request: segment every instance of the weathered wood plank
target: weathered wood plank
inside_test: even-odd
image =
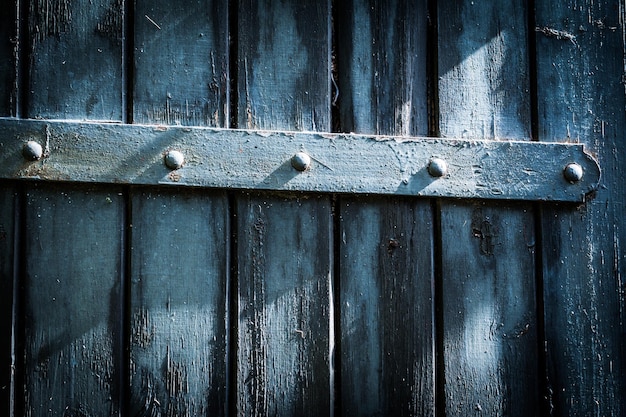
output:
[[[122,74],[123,0],[29,0],[27,4],[29,51],[29,87],[25,117],[38,118],[95,119],[102,120],[122,120],[123,79]]]
[[[331,204],[329,196],[285,199],[277,196],[239,195],[236,202],[238,221],[238,288],[239,306],[236,403],[237,415],[327,415],[331,408],[331,371],[330,367],[331,331]],[[238,79],[237,121],[240,128],[330,131],[330,1],[314,2],[242,1],[238,3],[237,71]]]
[[[237,81],[238,97],[238,128],[280,129],[314,131],[330,131],[330,1],[308,2],[280,2],[249,0],[240,0],[238,8],[238,77]]]
[[[537,338],[537,325],[534,285],[535,256],[534,215],[528,206],[475,204],[461,202],[441,204],[441,220],[443,296],[443,333],[446,415],[459,416],[478,414],[527,416],[538,415]]]
[[[13,348],[14,341],[13,337],[14,307],[14,299],[13,301],[15,273],[14,267],[15,263],[14,255],[15,241],[15,207],[16,191],[14,186],[9,183],[0,183],[0,414],[12,417],[13,401],[13,368],[15,360]]]
[[[224,194],[209,194],[190,191],[183,193],[170,190],[139,190],[132,193],[132,213],[131,320],[130,348],[132,385],[130,415],[152,415],[173,416],[226,415],[226,312],[229,234],[228,203]]]
[[[441,287],[442,308],[445,412],[451,417],[477,414],[521,416],[537,415],[538,390],[536,294],[535,289],[534,218],[529,205],[484,206],[468,202],[442,202],[440,208],[442,282]],[[439,127],[440,135],[487,139],[511,138],[528,139],[530,135],[529,74],[527,59],[526,2],[467,1],[438,3]]]
[[[626,299],[623,278],[626,274],[624,207],[626,203],[625,176],[626,172],[624,132],[626,125],[624,82],[624,24],[626,13],[623,1],[590,1],[536,2],[537,48],[538,131],[540,140],[583,142],[596,154],[603,167],[602,184],[593,201],[577,210],[566,207],[546,206],[542,214],[544,245],[544,280],[545,326],[548,364],[549,406],[554,416],[573,416],[596,415],[617,417],[626,414],[626,349],[623,341],[626,330]]]
[[[120,376],[123,361],[116,346],[121,342],[120,294],[121,290],[124,197],[114,188],[93,190],[66,186],[62,187],[46,186],[28,186],[26,194],[26,227],[23,289],[25,334],[24,369],[25,384],[23,391],[25,415],[65,416],[70,415],[117,415],[120,409]]]
[[[17,78],[17,62],[16,58],[18,35],[16,21],[17,23],[17,3],[11,4],[8,2],[3,7],[2,13],[0,15],[0,116],[15,116],[16,112]]]
[[[363,0],[353,0],[337,4],[338,9],[336,22],[338,87],[336,99],[339,106],[340,130],[346,132],[393,134],[401,136],[424,136],[428,135],[427,86],[427,2],[423,0],[416,1],[400,0],[380,2],[370,2]]]
[[[226,127],[228,118],[228,2],[220,0],[159,1],[141,0],[135,3],[135,39],[134,98],[133,121],[137,123],[172,124]]]
[[[121,409],[123,371],[122,344],[124,339],[122,325],[122,256],[125,200],[116,188],[89,189],[66,186],[28,187],[26,218],[26,255],[23,287],[25,336],[23,401],[26,415],[117,415]],[[26,26],[21,28],[27,41],[19,47],[25,49],[27,74],[21,74],[28,90],[21,95],[20,116],[34,118],[122,120],[123,104],[123,0],[30,0],[23,3]]]
[[[433,240],[432,210],[427,201],[400,199],[362,199],[345,197],[341,199],[340,295],[341,333],[341,415],[375,416],[382,415],[405,416],[434,416],[434,369]]]
[[[237,385],[237,414],[244,416],[252,415],[267,416],[281,415],[306,416],[328,415],[330,411],[330,363],[329,340],[331,314],[330,295],[332,236],[331,206],[327,197],[302,197],[283,198],[264,195],[243,195],[238,200],[237,208],[238,230],[238,279],[239,309]]]
[[[340,375],[339,406],[342,415],[376,416],[381,415],[407,416],[411,415],[434,416],[434,397],[433,232],[432,211],[428,200],[418,200],[341,197],[339,208],[341,240],[339,250]],[[352,1],[340,4],[336,21],[339,123],[341,130],[365,134],[425,136],[428,132],[426,59],[427,53],[427,6],[425,1],[411,2],[401,0],[389,2]],[[354,153],[366,161],[362,177],[369,178],[376,171],[370,163],[386,153],[382,148],[376,155],[366,156],[361,152]],[[405,144],[398,143],[400,153],[407,150]],[[410,184],[418,175],[410,174]],[[412,153],[411,158],[415,161],[421,159]],[[424,165],[421,172],[428,175]],[[432,151],[425,159],[432,158]]]
[[[131,299],[131,415],[157,413],[164,416],[227,415],[227,297],[229,257],[229,222],[228,203],[225,194],[196,193],[189,190],[161,190],[147,189],[132,194],[133,241]],[[133,122],[163,125],[228,126],[228,2],[219,0],[188,0],[180,2],[141,0],[135,3]],[[167,134],[158,141],[167,149],[144,149],[143,158],[152,157],[165,178],[173,179],[184,171],[171,172],[163,165],[163,152],[178,145],[177,132],[164,130]],[[193,153],[181,148],[189,160],[193,160]],[[196,149],[204,147],[207,141],[201,141]]]
[[[503,5],[494,0],[473,3],[469,1],[446,2],[438,5],[438,40],[439,106],[439,124],[442,136],[481,139],[530,139],[530,116],[529,69],[527,55],[526,2],[516,1]]]

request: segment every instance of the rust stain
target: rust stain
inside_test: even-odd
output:
[[[60,171],[45,164],[45,158],[40,161],[30,163],[15,173],[14,177],[19,178],[35,178],[56,181],[68,181],[72,179],[67,173]]]
[[[181,174],[175,171],[173,171],[168,174],[168,179],[173,182],[179,182],[181,178]]]

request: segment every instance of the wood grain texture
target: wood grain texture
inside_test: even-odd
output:
[[[160,1],[140,0],[135,3],[135,33],[134,104],[133,121],[137,123],[194,125],[227,127],[228,110],[228,3],[221,0],[208,0]]]
[[[13,345],[14,299],[13,301],[15,273],[14,269],[15,263],[14,255],[15,242],[15,205],[16,193],[15,186],[9,183],[0,183],[0,415],[11,416],[13,406],[13,367],[15,363]]]
[[[132,195],[133,241],[131,299],[131,414],[172,416],[225,415],[227,411],[227,296],[229,257],[229,218],[227,198],[224,194],[195,193],[189,190],[145,190]],[[220,0],[150,1],[135,2],[134,19],[134,77],[133,122],[165,125],[228,126],[228,3]],[[194,151],[181,148],[170,131],[159,140],[167,149],[154,149],[155,166],[169,173],[163,164],[163,152],[172,147],[182,150],[192,160]],[[193,147],[204,147],[203,142]]]
[[[434,416],[433,232],[432,212],[427,200],[346,198],[341,199],[340,293],[341,335],[341,415],[368,416],[392,415],[397,416]]]
[[[16,112],[17,96],[17,58],[16,54],[17,50],[18,33],[16,24],[17,20],[17,4],[10,4],[8,1],[3,7],[2,13],[0,15],[0,116],[15,116]]]
[[[327,197],[292,197],[284,198],[260,195],[243,195],[237,201],[238,235],[238,264],[239,308],[237,387],[237,416],[311,416],[328,415],[330,411],[330,351],[329,340],[331,317],[330,297],[332,236],[331,206]]]
[[[238,7],[238,49],[237,54],[238,128],[280,129],[314,131],[330,131],[330,1],[310,2],[281,2],[249,0],[240,0]]]
[[[224,194],[210,194],[190,191],[182,192],[163,190],[139,190],[132,193],[132,215],[131,318],[131,406],[128,415],[153,415],[157,412],[162,416],[224,416],[226,412],[226,311],[229,234],[228,205]]]
[[[455,416],[478,415],[502,415],[521,416],[538,415],[537,332],[534,273],[535,269],[535,256],[534,215],[528,206],[459,203],[442,203],[441,218],[443,297],[443,328],[446,415]]]
[[[237,366],[236,413],[241,416],[299,415],[304,416],[328,415],[331,409],[331,371],[330,367],[331,333],[331,252],[332,248],[331,217],[331,204],[329,196],[283,198],[276,195],[239,195],[236,200],[238,224],[238,290],[239,308]],[[238,6],[237,72],[238,102],[238,127],[245,128],[330,131],[330,2],[305,2],[239,1]]]
[[[626,15],[624,3],[620,1],[547,2],[536,1],[537,49],[538,128],[540,140],[583,142],[596,155],[603,169],[601,186],[594,200],[578,208],[567,206],[546,206],[542,214],[544,242],[544,292],[549,391],[549,408],[554,416],[583,416],[587,415],[620,416],[626,414],[626,349],[623,341],[626,334],[624,277],[626,270],[624,209],[626,202],[625,176],[626,172],[624,132],[626,128],[624,81],[624,23]]]
[[[439,115],[439,124],[442,136],[482,139],[530,139],[530,106],[527,34],[526,3],[522,1],[513,1],[503,5],[494,0],[475,2],[469,1],[445,2],[438,4],[438,31]]]
[[[442,283],[441,287],[442,307],[445,411],[448,416],[484,415],[537,416],[538,390],[536,293],[535,289],[534,218],[529,205],[479,205],[469,202],[440,201]],[[530,136],[529,78],[525,2],[466,1],[438,3],[439,111],[439,130],[444,137],[457,136],[485,139],[514,138],[527,140]]]
[[[338,92],[336,98],[339,105],[340,129],[345,132],[392,134],[403,136],[425,136],[428,132],[427,91],[427,2],[423,0],[416,1],[398,0],[382,2],[370,2],[363,0],[352,0],[338,4],[337,19],[334,24],[337,38],[337,52]]]
[[[383,415],[434,415],[433,219],[429,200],[341,197],[339,213],[341,221],[339,307],[340,321],[340,412],[344,415],[374,416]],[[427,53],[427,6],[425,1],[412,2],[398,1],[373,3],[358,0],[338,4],[338,19],[334,22],[337,36],[337,58],[339,125],[342,130],[364,134],[425,136],[428,132],[426,59]],[[408,150],[405,144],[397,143],[396,158]],[[366,158],[362,152],[356,152],[363,160],[376,161],[377,154]],[[366,169],[375,173],[375,168],[369,164]],[[426,164],[431,155],[425,157]]]
[[[25,117],[38,118],[93,119],[118,121],[122,119],[123,78],[122,74],[123,0],[28,0],[27,5],[29,50],[28,56],[29,82]]]
[[[25,341],[24,362],[25,384],[23,391],[25,415],[65,416],[70,415],[118,415],[120,408],[120,375],[123,361],[116,346],[121,342],[121,311],[120,304],[124,199],[117,189],[103,188],[96,190],[84,188],[44,186],[29,186],[26,193],[26,220],[24,285]]]

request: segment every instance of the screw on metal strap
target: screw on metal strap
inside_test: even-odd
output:
[[[564,169],[563,174],[566,180],[571,183],[575,183],[580,181],[583,177],[584,172],[582,166],[576,163],[569,163]]]
[[[444,159],[436,158],[432,158],[429,162],[428,167],[428,171],[431,176],[436,177],[442,177],[446,175],[448,170],[447,164]]]
[[[170,150],[165,154],[164,159],[165,165],[172,170],[178,169],[182,167],[184,163],[184,155],[180,151],[174,150]]]
[[[32,140],[27,142],[23,145],[22,154],[25,159],[29,161],[33,161],[41,159],[43,153],[43,149],[40,144]]]

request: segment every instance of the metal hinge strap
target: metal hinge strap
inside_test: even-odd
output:
[[[389,137],[367,135],[235,130],[188,127],[132,125],[59,121],[6,119],[0,119],[0,178],[26,178],[43,180],[157,185],[162,184],[199,187],[343,193],[358,193],[467,198],[582,202],[588,194],[597,189],[600,178],[600,169],[596,161],[578,144],[515,141],[489,141],[457,139]]]

